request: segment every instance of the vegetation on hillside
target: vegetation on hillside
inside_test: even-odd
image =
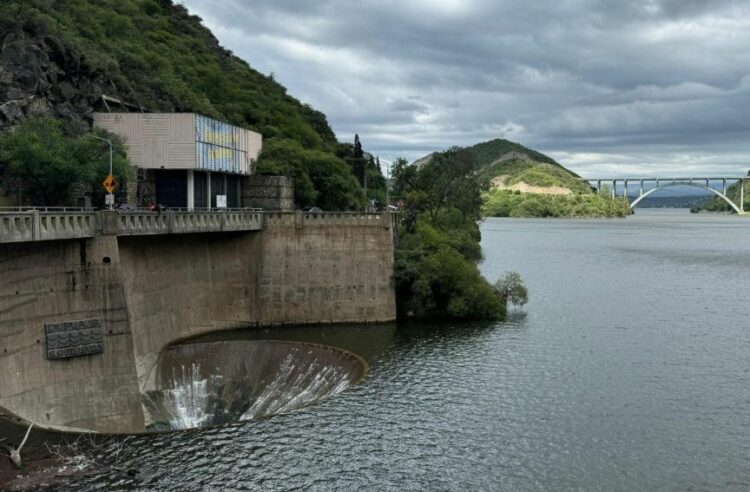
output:
[[[714,196],[711,199],[700,205],[692,207],[690,209],[692,213],[707,212],[736,213],[730,205],[720,197]],[[743,196],[744,206],[744,211],[749,211],[750,209],[750,180],[744,180],[744,192],[741,193],[740,181],[728,187],[726,193],[727,197],[739,206],[741,194]],[[747,175],[750,176],[750,171]]]
[[[623,199],[612,199],[606,194],[595,194],[590,186],[550,157],[516,143],[501,139],[497,139],[465,148],[466,152],[473,157],[479,176],[491,183],[483,195],[483,212],[485,216],[506,217],[623,217],[629,214],[629,207]],[[422,166],[432,161],[436,153],[416,162]]]
[[[558,187],[568,189],[575,193],[590,193],[591,189],[590,185],[576,178],[563,168],[544,163],[542,164],[532,165],[522,171],[516,173],[508,178],[506,185],[512,185],[522,183],[536,187]]]
[[[487,189],[488,183],[477,171],[476,159],[466,150],[454,148],[434,155],[430,161],[420,166],[410,165],[403,159],[396,162],[393,169],[394,192],[405,204],[402,219],[402,228],[395,254],[395,277],[399,316],[423,319],[441,318],[464,319],[504,319],[506,298],[480,275],[477,263],[481,258],[479,222],[481,218],[482,193]]]
[[[526,156],[526,159],[534,162],[550,164],[562,168],[562,166],[553,159],[546,155],[517,143],[502,139],[495,139],[489,141],[480,143],[468,148],[470,152],[474,157],[479,168],[484,169],[502,157],[512,153]]]
[[[297,194],[298,206],[318,205],[326,209],[360,208],[364,206],[363,177],[358,178],[346,158],[347,148],[337,142],[324,114],[288,95],[286,89],[269,76],[260,73],[222,47],[198,17],[189,14],[185,7],[165,0],[7,0],[0,11],[0,33],[29,40],[47,54],[50,61],[60,65],[63,71],[84,69],[94,75],[86,87],[71,87],[71,91],[98,90],[155,112],[196,112],[260,132],[264,138],[264,149],[257,167],[260,173],[270,174],[287,171],[297,179],[299,190]],[[70,120],[88,121],[89,114],[94,108],[72,111],[50,102],[51,111],[57,116]],[[41,91],[39,84],[32,84],[34,91]],[[369,188],[379,194],[376,183]],[[31,70],[45,71],[45,65]],[[31,94],[38,98],[45,94]]]
[[[101,189],[100,183],[109,173],[109,145],[97,139],[93,135],[110,139],[113,143],[113,174],[117,176],[121,186],[134,177],[134,169],[128,164],[122,143],[116,136],[107,134],[101,130],[90,131],[87,126],[77,128],[70,125],[62,125],[60,121],[46,117],[35,117],[25,121],[9,131],[0,133],[0,175],[7,190],[16,193],[22,202],[51,206],[72,204],[75,188]]]
[[[576,193],[568,195],[554,195],[531,193],[522,193],[518,191],[502,190],[495,189],[486,194],[483,211],[486,216],[497,217],[563,218],[584,217],[627,217],[630,213],[629,203],[623,198],[614,199],[607,193],[598,194],[590,193]]]

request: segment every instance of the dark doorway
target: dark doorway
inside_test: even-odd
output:
[[[158,204],[170,208],[187,208],[187,172],[184,170],[157,170],[155,176],[156,200]]]

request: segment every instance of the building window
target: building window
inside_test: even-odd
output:
[[[238,176],[228,175],[227,178],[227,206],[230,208],[238,208],[240,207],[238,190],[239,180]]]
[[[217,207],[217,201],[216,199],[217,195],[226,195],[226,189],[225,174],[212,173],[211,176],[211,207],[213,208]]]
[[[208,180],[207,173],[198,171],[194,171],[194,207],[198,209],[204,209],[208,207]]]

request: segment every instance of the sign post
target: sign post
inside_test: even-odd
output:
[[[114,197],[113,192],[117,185],[117,183],[112,174],[113,172],[113,148],[111,140],[97,136],[98,135],[91,134],[91,136],[97,139],[109,143],[109,174],[102,184],[108,193],[107,197],[105,199],[105,204],[108,205],[110,210],[114,210]]]
[[[106,177],[102,183],[103,188],[107,191],[107,195],[105,197],[105,204],[110,208],[108,209],[113,210],[114,204],[114,194],[113,194],[116,189],[118,184],[114,177],[111,174]]]

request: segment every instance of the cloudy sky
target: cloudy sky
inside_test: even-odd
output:
[[[750,2],[721,0],[550,0],[546,1],[448,0],[182,0],[184,5],[201,17],[223,45],[264,73],[273,73],[292,95],[324,112],[340,140],[350,140],[358,132],[366,149],[388,160],[400,155],[414,159],[432,151],[504,137],[547,153],[586,177],[635,175],[745,174],[750,167]]]

